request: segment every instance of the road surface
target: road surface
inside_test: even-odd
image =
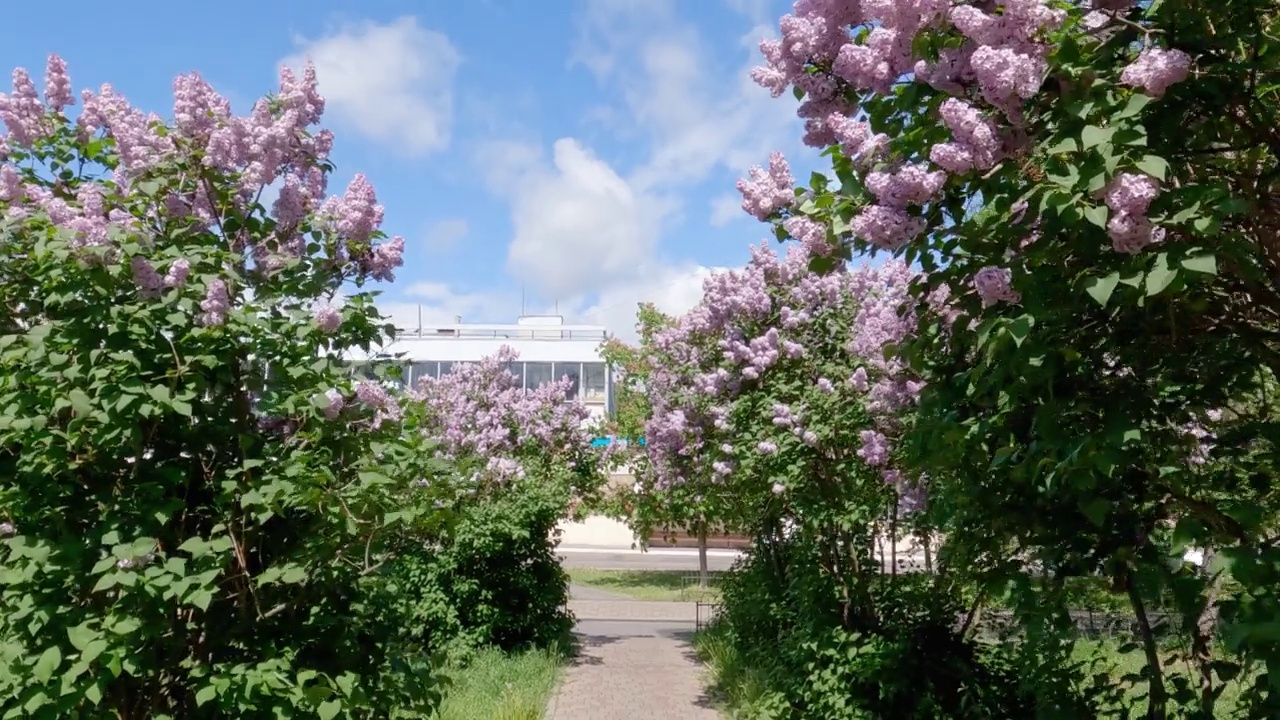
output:
[[[647,552],[634,550],[584,547],[561,547],[556,550],[564,568],[586,568],[603,570],[682,571],[693,573],[698,571],[698,554],[696,549],[657,549]],[[735,551],[719,549],[708,550],[708,569],[713,572],[729,570],[740,555]],[[917,569],[923,569],[924,557],[903,552],[899,554],[900,567],[905,571],[910,571],[906,566],[913,561]],[[889,564],[886,559],[883,572],[889,572]]]
[[[698,550],[662,550],[646,552],[619,549],[589,548],[562,548],[556,550],[564,568],[586,568],[606,570],[645,570],[698,572],[699,567]],[[730,569],[738,555],[732,551],[712,550],[708,552],[708,568],[712,571],[724,571]]]

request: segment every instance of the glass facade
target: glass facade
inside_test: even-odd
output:
[[[525,388],[535,388],[543,384],[567,378],[572,382],[567,397],[591,403],[603,403],[607,400],[608,370],[604,362],[518,362],[508,363],[507,368]],[[398,378],[387,377],[388,381],[397,386],[412,385],[425,376],[434,378],[449,373],[453,366],[464,364],[447,361],[420,361],[399,364],[400,373]],[[375,375],[369,363],[358,363],[353,370],[362,377],[373,379]]]
[[[535,388],[554,380],[554,368],[553,363],[545,362],[525,362],[524,383],[525,388]]]
[[[582,363],[564,363],[556,362],[553,367],[553,379],[557,381],[568,379],[571,383],[566,395],[569,399],[574,399],[578,398],[581,385]]]
[[[590,402],[605,402],[607,395],[608,373],[605,363],[583,363],[583,399]]]

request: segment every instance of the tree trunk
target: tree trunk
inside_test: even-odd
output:
[[[922,544],[924,557],[925,569],[928,574],[933,574],[934,570],[933,565],[933,559],[931,543],[931,532],[926,532],[923,537]]]
[[[898,511],[899,507],[897,498],[895,497],[892,509],[892,513],[890,521],[890,550],[891,576],[896,577],[898,573],[897,552],[897,531]]]
[[[705,590],[709,584],[709,576],[707,550],[708,550],[707,539],[707,525],[704,519],[698,526],[699,573],[699,587]]]
[[[1201,707],[1206,717],[1214,717],[1215,696],[1212,665],[1213,659],[1213,643],[1216,633],[1219,616],[1218,597],[1221,585],[1221,574],[1212,572],[1209,568],[1215,553],[1212,547],[1206,547],[1203,552],[1201,569],[1209,578],[1206,590],[1205,604],[1196,620],[1192,640],[1192,655],[1198,674]]]
[[[1157,646],[1143,602],[1132,577],[1125,577],[1126,589],[1138,624],[1147,662],[1147,675],[1149,684],[1147,720],[1167,720],[1167,692],[1163,680],[1163,675]]]

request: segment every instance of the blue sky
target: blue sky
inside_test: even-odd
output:
[[[357,170],[370,176],[386,209],[385,231],[407,238],[406,264],[380,302],[391,315],[432,321],[509,322],[522,312],[561,312],[569,321],[604,324],[621,336],[630,336],[636,301],[650,300],[675,313],[696,302],[707,269],[745,263],[748,246],[767,237],[767,228],[741,212],[734,182],[775,148],[786,152],[799,179],[823,161],[798,147],[800,131],[792,97],[774,99],[747,79],[760,37],[771,34],[790,3],[772,0],[479,0],[464,2],[245,0],[178,4],[141,0],[111,5],[70,0],[51,19],[48,6],[26,3],[7,9],[0,60],[41,73],[47,53],[58,52],[68,61],[75,90],[110,82],[136,105],[169,116],[173,76],[197,70],[244,112],[260,94],[273,90],[279,65],[316,61],[328,107],[325,124],[337,134],[331,192],[339,191]]]

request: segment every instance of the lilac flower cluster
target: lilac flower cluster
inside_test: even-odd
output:
[[[265,278],[307,252],[306,234],[319,229],[327,235],[320,261],[339,279],[393,281],[395,269],[403,263],[404,239],[377,242],[384,212],[368,179],[358,174],[341,196],[325,199],[327,176],[325,167],[334,138],[328,130],[316,129],[326,105],[319,93],[314,67],[308,65],[300,78],[287,68],[281,69],[278,94],[258,101],[246,117],[234,116],[229,102],[196,73],[174,79],[172,122],[138,109],[109,84],[80,93],[81,110],[73,125],[82,143],[100,136],[111,138],[116,164],[108,182],[86,177],[69,191],[56,192],[38,182],[28,182],[14,164],[15,157],[40,156],[49,140],[69,122],[62,110],[75,103],[65,61],[51,54],[46,67],[44,101],[24,68],[13,71],[13,92],[0,95],[0,117],[7,132],[0,136],[0,210],[11,220],[44,215],[53,226],[67,231],[74,248],[95,249],[85,260],[114,259],[119,255],[111,239],[120,230],[149,248],[175,226],[221,234],[225,219],[254,213],[256,201],[268,186],[279,186],[279,197],[271,207],[271,232],[251,238],[245,230],[222,234],[228,250],[247,254]],[[156,298],[166,289],[183,289],[192,267],[187,259],[170,262],[165,276],[158,276],[155,259],[144,254],[126,258],[128,275],[142,298]],[[216,326],[226,321],[232,279],[205,280],[201,322]],[[156,196],[130,193],[135,183],[154,181],[156,170],[173,162],[203,170],[182,176]],[[210,196],[211,188],[229,186],[238,190],[230,199]]]
[[[974,276],[973,283],[984,307],[993,305],[1000,302],[1015,303],[1020,302],[1021,295],[1011,288],[1012,274],[1009,269],[988,266],[979,270]]]
[[[873,246],[895,252],[925,232],[925,222],[911,207],[926,207],[951,177],[986,171],[1028,147],[1023,105],[1038,94],[1049,69],[1049,34],[1065,27],[1069,12],[1048,0],[996,0],[982,3],[947,0],[798,0],[780,23],[780,38],[763,40],[759,46],[766,63],[752,72],[753,79],[777,97],[793,86],[804,94],[797,113],[805,122],[804,143],[816,147],[836,146],[866,172],[863,179],[875,201],[862,209],[849,224],[853,234]],[[908,76],[948,96],[939,107],[940,120],[950,131],[952,139],[932,145],[926,154],[936,170],[921,164],[899,164],[895,170],[876,169],[888,142],[861,119],[859,97],[885,93]],[[1178,49],[1146,47],[1119,73],[1118,82],[1157,97],[1190,75],[1191,58]],[[774,184],[761,182],[759,172],[740,184],[744,209],[759,219],[781,217],[786,232],[813,251],[827,237],[805,222],[787,204],[772,201],[784,195]],[[1125,209],[1115,209],[1108,229],[1116,251],[1134,253],[1160,239],[1160,230],[1153,227],[1132,197],[1116,198]],[[1092,27],[1115,19],[1134,4],[1131,0],[1101,0],[1093,3]],[[993,267],[974,283],[988,289],[983,300],[1010,301],[1008,288],[1001,289]],[[931,40],[946,40],[937,59],[923,59],[915,51],[926,33]],[[771,165],[784,161],[776,155]]]
[[[587,428],[588,412],[581,402],[567,398],[572,383],[567,379],[545,384],[535,389],[526,390],[508,367],[519,358],[514,350],[504,346],[494,355],[479,362],[454,366],[451,372],[436,378],[424,377],[407,393],[424,413],[420,432],[440,443],[439,455],[447,459],[479,459],[485,463],[485,476],[498,482],[507,482],[523,476],[534,464],[549,462],[583,468],[600,458],[601,452],[591,447],[592,435]]]
[[[355,399],[358,404],[369,410],[374,411],[372,426],[376,429],[382,426],[384,422],[399,422],[403,416],[403,410],[399,400],[390,393],[381,383],[370,380],[357,382],[355,389]],[[330,401],[325,410],[331,410],[335,404],[333,397],[326,393],[326,398]],[[338,403],[336,412],[340,412],[342,405]]]
[[[1160,191],[1156,180],[1148,175],[1124,172],[1117,175],[1105,190],[1105,202],[1112,213],[1107,225],[1114,249],[1119,252],[1133,254],[1152,244],[1160,242],[1164,237],[1166,231],[1153,225],[1147,218],[1148,208]]]
[[[1191,62],[1190,56],[1180,50],[1151,47],[1144,49],[1133,63],[1123,69],[1120,79],[1121,83],[1139,88],[1149,95],[1155,97],[1161,97],[1171,85],[1181,82],[1189,76]]]
[[[342,316],[340,310],[328,304],[321,304],[313,308],[312,314],[317,326],[323,333],[330,334],[335,332],[340,328],[342,321]]]
[[[904,340],[914,329],[915,315],[901,310],[910,301],[909,285],[915,274],[903,263],[894,260],[878,268],[865,267],[819,275],[808,270],[812,254],[803,246],[793,245],[781,259],[766,246],[752,247],[752,259],[743,269],[716,274],[705,280],[703,300],[669,328],[655,334],[648,386],[653,410],[645,431],[652,484],[659,488],[691,482],[722,484],[737,477],[737,468],[775,459],[792,465],[805,457],[834,457],[852,443],[866,465],[886,475],[892,469],[893,435],[901,429],[900,415],[913,404],[922,388],[898,359],[885,357],[884,346]],[[883,179],[884,193],[908,202],[930,188],[906,169]],[[873,420],[870,426],[851,427],[831,414],[853,405],[864,409]],[[775,375],[789,379],[797,373],[807,377],[785,397],[771,394]],[[757,429],[759,413],[765,412],[765,427]],[[851,379],[846,385],[833,382],[831,376]],[[760,407],[762,392],[770,404]],[[744,435],[753,439],[748,443],[737,442]]]
[[[215,278],[206,285],[206,291],[204,299],[200,303],[200,307],[203,312],[201,323],[207,326],[215,326],[222,325],[227,320],[227,313],[230,308],[231,301],[226,282],[220,278]]]
[[[791,204],[794,199],[794,189],[795,181],[791,174],[788,163],[780,152],[774,152],[770,158],[768,170],[758,167],[751,168],[748,179],[739,180],[737,186],[744,198],[742,206],[747,213],[763,221],[776,212]]]

